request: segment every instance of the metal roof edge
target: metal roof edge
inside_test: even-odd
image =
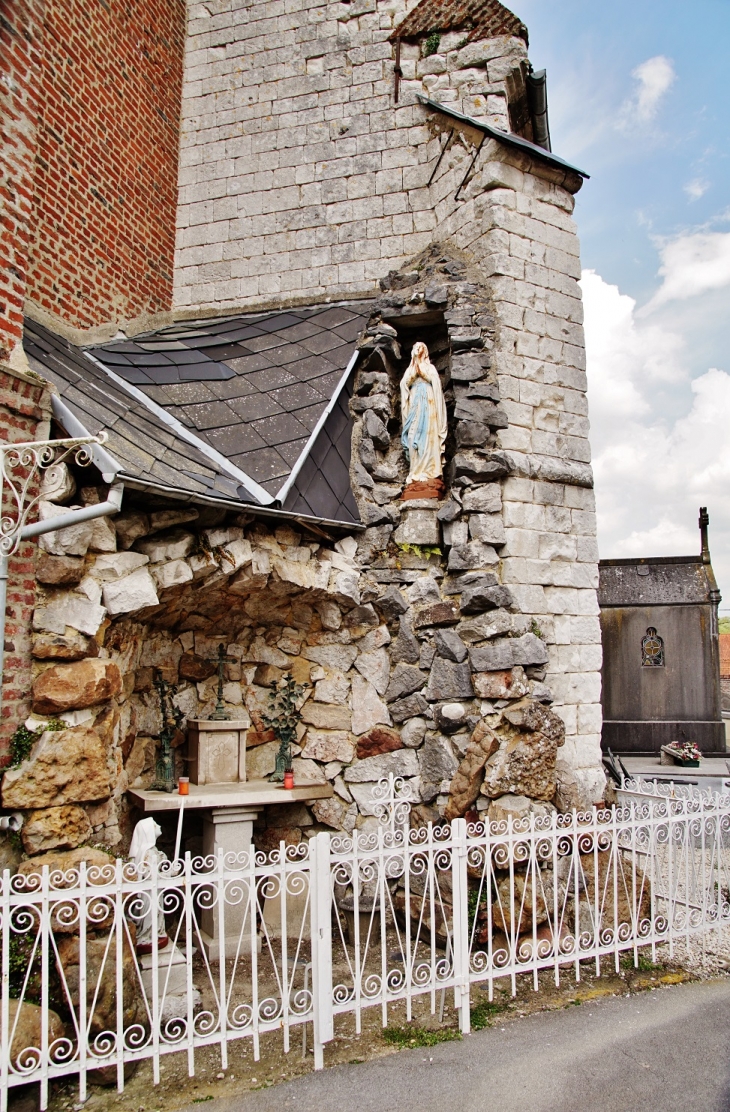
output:
[[[417,92],[417,100],[422,104],[430,108],[469,126],[502,143],[525,150],[532,155],[558,168],[576,173],[587,181],[591,176],[549,151],[519,136],[504,132],[488,124],[476,120]]]
[[[56,394],[52,394],[51,403],[53,416],[71,436],[88,436],[92,435],[89,431],[61,398]],[[93,462],[102,474],[105,483],[112,483],[122,470],[122,465],[105,449],[99,445],[91,445],[90,449]]]
[[[275,499],[264,488],[215,449],[209,445],[141,391],[111,370],[96,357],[85,349],[81,349],[84,356],[105,372],[106,375],[127,393],[139,401],[152,413],[180,437],[195,447],[212,462],[244,486],[260,505],[271,505]]]
[[[355,366],[360,350],[356,348],[327,405],[316,424],[305,447],[295,463],[288,477],[276,495],[276,500],[283,505],[315,443],[346,384]]]
[[[641,565],[645,566],[652,565],[691,564],[696,564],[704,566],[701,554],[694,556],[682,556],[660,557],[653,558],[647,557],[622,558],[610,559],[602,559],[598,561],[599,568],[606,567],[627,567]]]

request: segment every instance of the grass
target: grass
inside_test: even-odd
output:
[[[203,1097],[193,1098],[192,1103],[196,1104],[211,1101],[215,1098],[210,1094]]]
[[[481,1030],[491,1026],[493,1018],[500,1013],[505,1010],[505,1005],[496,1002],[482,1001],[471,1008],[470,1012],[471,1030]]]
[[[628,954],[621,958],[621,967],[625,970],[629,970],[636,969],[642,972],[651,972],[658,971],[663,969],[663,965],[654,963],[642,953],[639,953],[636,965],[632,956]]]
[[[451,1029],[430,1030],[425,1028],[408,1026],[388,1026],[383,1031],[383,1037],[388,1043],[401,1049],[405,1049],[421,1047],[431,1047],[443,1042],[458,1041],[462,1038],[458,1031]]]

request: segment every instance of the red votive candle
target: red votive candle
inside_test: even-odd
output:
[[[178,791],[179,795],[189,795],[189,777],[180,777],[178,781]]]
[[[292,770],[284,770],[284,781],[283,783],[284,789],[289,790],[293,789],[294,785],[294,775]]]

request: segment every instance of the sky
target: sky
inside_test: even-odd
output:
[[[725,597],[720,611],[730,614],[730,75],[727,58],[730,41],[730,0],[612,0],[611,4],[579,0],[505,0],[530,30],[530,58],[535,69],[547,68],[550,123],[553,151],[592,175],[578,194],[575,215],[581,240],[591,434],[601,557],[688,555],[699,551],[698,508],[708,506],[713,567]]]

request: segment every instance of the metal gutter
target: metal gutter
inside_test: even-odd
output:
[[[552,150],[549,126],[546,69],[528,73],[527,82],[527,93],[535,143],[549,152]]]
[[[124,491],[124,484],[117,481],[110,489],[105,501],[37,522],[23,527],[21,531],[21,538],[25,540],[91,520],[118,513],[121,509],[122,498]]]
[[[337,402],[342,391],[345,387],[359,355],[359,350],[356,349],[340,379],[330,400],[312,432],[308,441],[285,482],[276,495],[276,500],[283,504],[299,474],[317,439],[327,419]]]
[[[57,394],[52,394],[51,400],[53,415],[71,437],[84,438],[93,436]],[[105,483],[113,483],[116,475],[121,469],[121,464],[117,461],[99,444],[92,444],[90,448],[93,462],[99,470]]]
[[[89,352],[84,349],[82,353],[123,390],[140,402],[179,437],[194,446],[220,469],[235,479],[262,505],[271,505],[275,500],[264,488],[220,453],[199,438],[190,430],[163,408],[149,398],[140,390],[120,377]]]
[[[576,173],[585,179],[589,179],[590,175],[569,163],[542,147],[519,136],[504,132],[485,123],[478,121],[459,112],[445,105],[426,97],[421,94],[417,94],[417,100],[426,107],[439,112],[484,134],[506,145],[518,148],[526,151],[538,159],[558,168]]]

